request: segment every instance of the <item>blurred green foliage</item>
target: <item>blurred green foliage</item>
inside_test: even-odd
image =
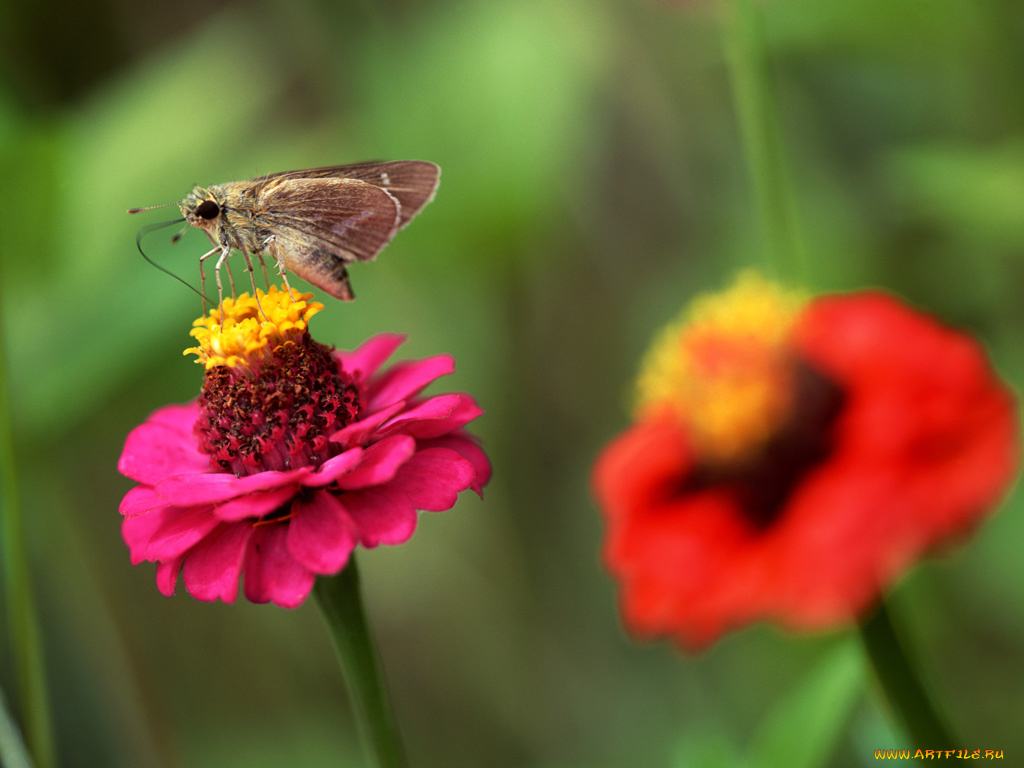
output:
[[[128,217],[124,209],[177,199],[192,187],[288,169],[372,159],[429,159],[444,168],[438,198],[374,263],[351,269],[357,303],[332,302],[313,322],[315,336],[345,349],[382,330],[409,333],[404,356],[452,352],[460,366],[446,386],[474,393],[488,411],[479,428],[497,471],[483,503],[467,498],[451,513],[426,515],[410,544],[361,555],[368,603],[412,763],[416,767],[586,768],[787,764],[861,766],[879,749],[900,744],[841,634],[797,639],[761,626],[727,638],[699,658],[632,643],[618,625],[613,586],[600,567],[601,522],[589,496],[589,466],[603,442],[626,424],[625,393],[650,335],[696,292],[721,285],[737,266],[759,263],[759,237],[734,117],[714,4],[645,0],[439,0],[147,3],[12,0],[0,13],[0,266],[5,360],[14,398],[22,486],[46,640],[64,766],[329,766],[362,764],[339,674],[315,609],[209,605],[156,593],[152,566],[131,567],[119,534],[118,501],[131,484],[114,469],[125,434],[156,407],[196,395],[202,372],[181,354],[199,298],[137,256],[134,233],[166,212]],[[767,0],[761,3],[815,287],[838,290],[880,285],[982,337],[1006,377],[1021,383],[1024,268],[1024,18],[1013,0],[944,0],[941,10],[919,0]],[[966,548],[912,572],[893,594],[941,699],[973,747],[1024,751],[1018,713],[1024,710],[1024,580],[1018,563],[1024,524],[1016,495]],[[167,229],[144,241],[154,259],[192,282],[205,240],[195,231],[171,248]]]

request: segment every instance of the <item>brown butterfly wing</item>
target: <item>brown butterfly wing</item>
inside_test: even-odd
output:
[[[439,182],[440,168],[435,164],[423,161],[396,161],[385,163],[370,163],[347,166],[346,177],[362,180],[383,188],[397,198],[401,206],[399,228],[406,226],[413,217],[428,203],[432,200]]]
[[[252,223],[266,240],[265,250],[283,263],[287,270],[341,299],[353,299],[345,268],[347,262],[373,259],[397,232],[400,220],[400,205],[397,199],[384,189],[357,179],[328,177],[298,178],[281,175],[261,182],[256,193]]]
[[[399,228],[403,227],[428,203],[432,200],[439,182],[440,169],[436,164],[424,161],[392,161],[388,162],[371,162],[283,172],[260,177],[253,182],[287,179],[347,178],[360,180],[386,190],[396,198],[401,206]]]
[[[397,231],[400,219],[399,202],[384,189],[359,180],[344,178],[278,178],[266,182],[257,192],[252,222],[280,240],[322,249],[346,261],[361,261],[371,259],[387,244]]]

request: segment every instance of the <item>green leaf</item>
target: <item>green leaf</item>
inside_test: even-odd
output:
[[[675,750],[671,764],[675,768],[738,768],[746,763],[738,753],[735,745],[731,743],[723,732],[712,725],[692,730],[680,741]]]
[[[825,764],[833,751],[852,707],[862,688],[864,674],[860,652],[856,642],[846,641],[834,650],[791,691],[770,713],[755,736],[750,752],[748,764],[754,768],[810,768]]]

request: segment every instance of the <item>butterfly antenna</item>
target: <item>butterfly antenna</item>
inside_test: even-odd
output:
[[[182,202],[181,199],[164,204],[156,205],[152,206],[135,208],[128,209],[126,213],[132,214],[147,211],[178,204]]]
[[[143,238],[152,231],[182,222],[185,218],[181,218],[160,223],[145,226],[138,231],[136,240],[138,250],[145,260],[153,266],[174,278],[205,299],[204,294],[182,278],[166,268],[152,260],[144,251],[141,244]],[[148,210],[146,209],[137,209],[140,210]]]

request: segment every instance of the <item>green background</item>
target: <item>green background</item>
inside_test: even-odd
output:
[[[868,765],[876,748],[901,746],[848,632],[798,638],[763,625],[729,636],[700,657],[628,640],[618,621],[613,584],[600,565],[601,522],[589,490],[590,465],[605,441],[626,426],[629,385],[648,339],[696,293],[726,285],[736,267],[760,263],[762,246],[730,92],[716,4],[615,0],[444,0],[134,3],[123,0],[47,4],[16,0],[0,9],[0,233],[4,358],[13,400],[21,486],[63,766],[210,768],[363,765],[340,675],[315,608],[209,604],[158,595],[152,564],[132,568],[119,532],[118,502],[132,484],[115,471],[124,436],[156,407],[196,396],[202,370],[180,354],[201,304],[196,295],[140,259],[134,233],[174,209],[127,217],[126,208],[177,200],[196,183],[208,185],[282,170],[376,159],[432,159],[444,169],[437,198],[374,263],[351,268],[357,302],[334,302],[312,322],[317,339],[346,349],[381,331],[409,333],[401,357],[454,353],[459,368],[440,388],[472,392],[488,412],[476,425],[496,468],[483,502],[467,496],[452,512],[425,516],[409,544],[360,554],[366,599],[413,767],[563,768]],[[780,0],[761,4],[813,285],[832,291],[879,285],[979,336],[1010,383],[1024,382],[1024,15],[1012,0]],[[937,693],[970,748],[1006,749],[1008,762],[1024,753],[1024,591],[1021,500],[1015,493],[968,545],[908,573],[891,597]],[[173,247],[166,229],[145,241],[150,256],[193,283],[206,240],[195,230]],[[0,633],[0,684],[15,701],[7,632]]]

